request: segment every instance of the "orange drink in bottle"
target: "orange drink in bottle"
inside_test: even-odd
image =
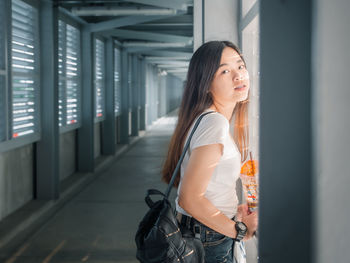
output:
[[[251,160],[253,159],[246,161],[241,168],[240,176],[242,183],[244,195],[250,211],[254,211],[258,206],[258,164],[257,160]]]

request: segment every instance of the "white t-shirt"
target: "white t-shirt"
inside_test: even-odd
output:
[[[181,168],[181,177],[177,193],[178,196],[181,186],[183,175],[188,163],[191,152],[196,148],[201,146],[213,144],[223,144],[223,154],[213,173],[205,193],[205,197],[227,217],[232,218],[236,213],[238,202],[236,191],[236,182],[239,177],[241,164],[241,155],[235,143],[229,133],[229,122],[222,114],[215,112],[204,116],[192,137],[189,148],[184,158]],[[177,211],[188,216],[191,216],[178,205],[178,197],[175,199]],[[186,140],[187,141],[189,135],[197,119],[196,118],[189,131]],[[210,111],[209,109],[204,112]]]

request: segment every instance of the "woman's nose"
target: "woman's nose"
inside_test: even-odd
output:
[[[241,75],[239,72],[234,72],[233,75],[233,80],[235,81],[239,81],[243,79],[242,73]]]

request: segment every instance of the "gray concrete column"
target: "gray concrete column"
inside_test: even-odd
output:
[[[121,107],[120,126],[121,124],[120,131],[120,143],[124,144],[128,144],[129,142],[129,92],[128,77],[128,73],[129,63],[128,54],[125,49],[121,49],[121,103]]]
[[[139,77],[138,66],[138,59],[136,54],[132,55],[132,64],[131,68],[132,74],[132,87],[131,85],[132,93],[132,99],[131,97],[132,103],[132,126],[131,135],[134,136],[138,136],[139,132],[139,94],[140,96],[138,81]]]
[[[78,171],[85,172],[94,172],[94,123],[95,111],[93,80],[92,67],[93,55],[92,57],[93,52],[92,35],[88,27],[89,26],[82,26],[82,60],[81,58],[82,65],[82,106],[82,111],[81,115],[82,121],[82,126],[78,130],[78,152],[77,157],[78,167]]]
[[[59,196],[59,139],[58,116],[58,49],[57,45],[58,41],[57,29],[58,25],[57,14],[57,8],[54,8],[51,2],[42,1],[40,8],[40,37],[42,41],[40,43],[40,57],[41,67],[40,78],[41,90],[41,138],[36,145],[36,192],[35,194],[37,199],[57,199]]]
[[[194,0],[193,3],[193,33],[194,43],[193,45],[194,51],[202,44],[204,43],[204,13],[203,15],[204,9],[204,3],[202,3],[206,0]]]
[[[233,42],[238,45],[238,31],[239,19],[238,0],[222,0],[218,1],[206,0],[194,0],[194,24],[193,28],[194,44],[194,50],[196,50],[199,46],[205,42],[213,40],[228,40]]]
[[[102,124],[102,154],[107,155],[114,155],[116,150],[116,138],[115,136],[116,132],[115,111],[114,113],[115,108],[114,83],[114,43],[113,39],[109,38],[106,42],[106,50],[105,54],[106,62],[106,84],[105,82],[106,87],[105,92],[106,104],[105,111],[106,109],[105,119]]]
[[[260,38],[260,70],[261,74],[260,85],[261,89],[260,98],[260,198],[259,219],[259,262],[277,263],[282,261],[286,263],[310,263],[311,257],[311,116],[311,1],[297,0],[299,1],[260,1],[260,23],[261,27]]]
[[[166,114],[167,100],[167,76],[159,76],[158,79],[158,94],[159,98],[158,113],[158,117],[161,117],[165,115]]]
[[[140,124],[140,130],[146,130],[146,63],[144,59],[141,59],[139,64],[140,80]]]

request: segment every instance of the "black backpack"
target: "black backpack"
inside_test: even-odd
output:
[[[136,258],[143,263],[166,263],[178,262],[185,263],[204,263],[204,249],[201,240],[195,237],[193,232],[179,224],[176,218],[176,213],[169,202],[168,198],[178,172],[193,135],[201,120],[204,116],[213,112],[206,112],[199,117],[193,128],[172,176],[165,194],[155,189],[148,189],[145,200],[150,209],[146,214],[140,223],[135,238],[137,249]],[[155,202],[151,201],[151,195],[158,195],[163,198]]]

